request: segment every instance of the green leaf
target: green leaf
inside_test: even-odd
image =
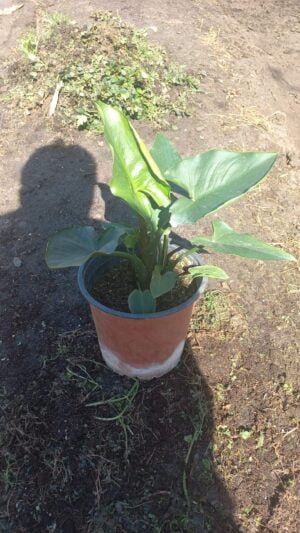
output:
[[[160,169],[148,148],[144,142],[140,137],[137,132],[129,122],[129,125],[136,140],[139,148],[152,173],[157,179],[169,187],[167,188],[168,196],[168,200],[169,200],[167,204],[160,204],[167,206],[170,202],[169,194],[170,196],[170,188],[162,173]],[[146,192],[148,191],[143,191]]]
[[[46,262],[49,268],[64,268],[74,266],[79,266],[83,263],[93,254],[100,251],[104,253],[108,254],[114,251],[118,245],[120,237],[126,232],[126,226],[120,227],[112,226],[108,226],[99,238],[97,236],[93,227],[89,226],[67,228],[55,234],[49,239],[46,252]]]
[[[149,289],[142,291],[135,288],[130,294],[128,298],[128,303],[131,313],[143,314],[146,313],[151,313],[155,312],[156,307],[156,303]]]
[[[113,155],[113,174],[110,186],[111,190],[114,195],[119,197],[129,204],[132,209],[145,219],[152,223],[153,219],[153,209],[150,198],[158,207],[165,207],[169,205],[170,201],[170,186],[160,173],[158,168],[147,149],[138,136],[123,113],[120,111],[102,102],[98,102],[97,107],[103,121],[105,138],[111,147]]]
[[[163,173],[169,171],[178,165],[181,161],[181,157],[177,151],[175,147],[171,141],[161,133],[157,133],[154,143],[150,151],[153,157],[158,165],[160,169]]]
[[[105,228],[105,230],[98,240],[98,245],[101,251],[109,253],[114,251],[117,247],[119,243],[122,236],[127,234],[129,232],[134,230],[129,227],[125,225],[113,223],[102,224]]]
[[[178,166],[165,174],[168,179],[188,192],[190,198],[180,198],[173,203],[170,208],[172,226],[188,223],[194,223],[199,219],[241,196],[262,180],[276,160],[276,153],[243,152],[243,153],[218,150],[209,151],[181,161]]]
[[[96,233],[93,227],[87,226],[82,227],[74,227],[65,229],[57,233],[50,238],[47,245],[46,256],[46,261],[49,268],[61,268],[73,266],[80,266],[98,247]]]
[[[296,259],[291,255],[271,245],[267,244],[253,236],[248,234],[243,234],[235,232],[230,226],[219,220],[212,221],[213,231],[213,235],[211,239],[204,237],[195,237],[191,240],[193,244],[204,246],[216,252],[224,253],[253,259],[264,260],[284,260],[295,261]]]
[[[88,117],[86,115],[80,114],[81,115],[77,115],[76,119],[76,123],[78,128],[81,128],[86,125],[88,121]]]
[[[251,437],[252,433],[252,431],[245,430],[241,430],[243,431],[240,431],[240,436],[243,440],[247,440]]]
[[[139,242],[140,236],[140,231],[137,229],[134,231],[126,233],[122,240],[127,249],[131,250],[135,250]]]
[[[257,440],[256,449],[262,448],[264,444],[264,433],[262,432],[261,431]]]
[[[153,297],[156,298],[168,292],[175,286],[177,277],[175,272],[169,271],[162,274],[160,272],[160,266],[156,265],[153,271],[151,280],[150,285],[150,290]]]
[[[200,277],[205,277],[212,278],[220,279],[224,280],[229,278],[225,271],[218,267],[213,265],[201,265],[203,266],[199,266],[191,267],[189,269],[189,274],[191,274],[193,278]]]

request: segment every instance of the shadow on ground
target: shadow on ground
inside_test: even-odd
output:
[[[212,456],[214,426],[212,393],[194,360],[191,347],[187,344],[181,364],[167,376],[150,382],[140,382],[117,376],[107,369],[100,357],[98,345],[87,307],[77,292],[74,272],[49,272],[44,263],[43,255],[46,240],[53,231],[75,223],[86,223],[96,181],[96,165],[92,156],[81,147],[56,144],[37,149],[22,170],[21,209],[6,216],[1,225],[2,236],[7,247],[14,242],[14,253],[21,261],[21,266],[4,265],[1,279],[3,300],[2,382],[1,431],[0,531],[13,532],[125,532],[220,532],[239,531],[232,519],[233,504],[223,484],[216,476]],[[87,404],[102,402],[94,407]]]
[[[24,166],[21,174],[20,205],[19,209],[4,216],[0,221],[1,247],[1,277],[0,282],[1,304],[1,359],[0,376],[8,388],[18,388],[38,364],[38,359],[44,352],[51,338],[63,329],[71,329],[79,325],[81,318],[78,309],[82,300],[76,287],[76,270],[60,271],[56,273],[48,271],[44,258],[47,239],[56,231],[70,225],[90,223],[89,210],[92,202],[96,178],[96,163],[92,155],[79,145],[65,145],[62,141],[39,148],[33,153]]]

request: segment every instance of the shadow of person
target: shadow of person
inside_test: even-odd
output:
[[[73,225],[89,223],[89,210],[92,202],[96,180],[96,163],[92,155],[79,145],[66,145],[61,141],[36,149],[22,168],[20,196],[20,208],[4,216],[0,222],[1,242],[1,275],[0,288],[1,294],[2,364],[0,370],[3,378],[18,382],[18,377],[24,381],[30,369],[36,367],[37,359],[47,348],[47,344],[51,331],[75,327],[80,319],[76,309],[80,301],[75,282],[76,270],[60,271],[54,276],[47,267],[44,258],[46,243],[50,235],[60,229]]]
[[[124,201],[117,197],[112,194],[109,186],[105,183],[99,183],[98,185],[101,192],[101,196],[103,200],[104,204],[104,219],[111,222],[116,223],[132,224],[132,225],[136,224],[137,217],[135,216],[133,212]]]

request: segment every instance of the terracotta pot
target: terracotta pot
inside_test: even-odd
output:
[[[135,314],[123,312],[108,308],[93,298],[90,292],[95,279],[101,271],[106,271],[116,264],[116,258],[103,258],[97,257],[93,258],[79,268],[78,279],[79,287],[83,295],[89,303],[94,321],[103,358],[108,366],[118,374],[145,379],[151,379],[155,377],[159,377],[168,372],[178,364],[183,350],[194,303],[204,291],[207,283],[207,278],[201,278],[197,280],[198,287],[195,293],[185,302],[166,311],[144,314]],[[203,264],[201,257],[197,254],[191,254],[190,259],[192,264],[197,265]]]

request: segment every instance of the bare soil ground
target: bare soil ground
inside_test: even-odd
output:
[[[122,221],[127,216],[109,195],[110,155],[101,138],[70,130],[62,133],[43,108],[25,116],[0,103],[1,196],[0,201],[1,260],[0,455],[0,532],[208,532],[298,532],[300,528],[299,489],[299,265],[252,262],[217,256],[215,261],[230,273],[230,282],[213,287],[195,310],[182,363],[166,377],[146,384],[114,376],[102,363],[89,313],[76,288],[76,272],[48,272],[43,257],[46,240],[53,231],[69,225],[89,222],[96,224],[105,218]],[[52,2],[24,0],[24,6],[11,15],[0,15],[0,40],[1,76],[17,56],[17,40],[39,21],[40,10],[61,11],[84,25],[97,9],[110,9],[138,27],[147,29],[150,40],[165,46],[171,58],[202,77],[203,93],[194,97],[189,118],[170,117],[166,133],[186,155],[213,147],[277,150],[280,157],[270,177],[250,195],[222,212],[222,219],[240,231],[252,232],[296,255],[299,226],[300,110],[300,9],[298,0],[193,0],[143,0],[104,0]],[[154,136],[152,125],[139,122],[138,129],[148,143]],[[184,236],[196,234],[200,227],[190,227]],[[0,9],[14,4],[8,0],[0,0]],[[200,231],[209,230],[210,220],[205,219]],[[98,407],[86,407],[89,402],[104,401]]]

